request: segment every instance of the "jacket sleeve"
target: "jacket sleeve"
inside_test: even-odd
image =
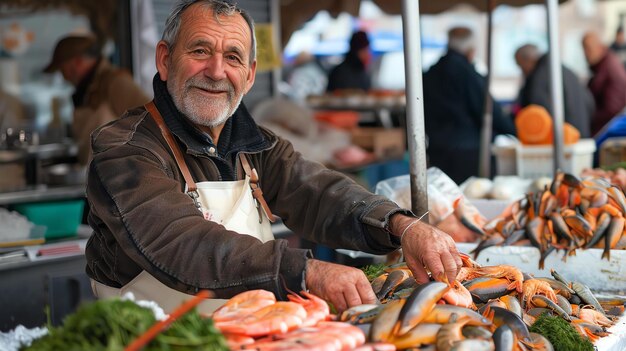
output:
[[[164,141],[139,143],[114,135],[106,136],[107,144],[98,142],[99,134],[106,133],[107,125],[94,134],[94,158],[89,171],[87,195],[90,206],[89,223],[95,231],[87,250],[88,268],[93,278],[111,286],[120,286],[128,282],[142,270],[146,270],[160,281],[174,289],[193,294],[199,289],[211,289],[218,298],[228,298],[242,291],[252,289],[266,289],[284,298],[284,286],[298,292],[301,288],[306,261],[311,254],[306,250],[288,248],[286,240],[276,240],[263,243],[254,237],[227,230],[221,225],[204,219],[182,187],[183,181],[172,158],[164,158]],[[131,125],[129,133],[138,134]],[[130,117],[120,121],[126,123]]]
[[[302,155],[294,150],[291,144],[280,138],[279,141],[262,162],[261,184],[272,211],[282,219],[287,227],[300,236],[308,240],[334,248],[353,249],[376,254],[387,253],[397,248],[399,243],[393,238],[385,228],[391,215],[398,212],[411,213],[401,209],[393,202],[384,197],[373,194],[343,174],[326,168],[320,164],[303,159]]]
[[[620,113],[626,104],[626,84],[622,81],[615,77],[611,77],[605,81],[607,84],[604,88],[603,101],[598,105],[602,106],[594,112],[592,119],[592,123],[594,126],[593,130],[598,130],[605,125],[615,116]]]

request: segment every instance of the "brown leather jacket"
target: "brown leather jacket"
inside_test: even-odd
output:
[[[97,130],[92,136],[94,155],[89,169],[87,195],[90,207],[89,222],[94,230],[86,249],[88,276],[113,288],[125,285],[144,269],[169,287],[191,294],[200,289],[209,289],[215,292],[217,298],[228,298],[244,290],[265,289],[285,298],[285,286],[294,291],[301,290],[307,258],[311,258],[309,250],[289,248],[286,240],[279,239],[263,243],[255,238],[230,231],[218,224],[204,219],[184,190],[184,180],[154,120],[142,108],[129,111],[126,116]],[[249,123],[239,129],[252,127],[265,143],[252,140],[237,149],[249,155],[249,159],[258,171],[265,198],[274,214],[282,218],[286,226],[300,237],[335,248],[355,249],[377,254],[387,253],[397,248],[398,243],[385,229],[391,214],[402,211],[395,203],[367,191],[348,177],[302,158],[289,142],[256,125],[245,109],[240,108],[232,119]],[[219,165],[223,160],[208,151],[201,153],[185,144],[173,129],[195,182],[221,180]],[[241,179],[241,167],[236,160],[235,178]]]

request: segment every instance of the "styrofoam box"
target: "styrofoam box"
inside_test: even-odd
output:
[[[493,146],[492,151],[496,158],[496,168],[498,175],[517,175],[524,178],[532,179],[545,176],[549,177],[553,176],[553,145],[537,146],[532,146],[517,144],[516,145],[503,147],[497,146]],[[563,150],[564,158],[564,164],[561,169],[565,172],[580,175],[583,169],[592,167],[593,163],[593,154],[597,148],[594,139],[581,139],[578,143],[564,146]]]
[[[587,285],[593,292],[603,292],[624,296],[626,292],[626,250],[611,250],[610,260],[600,258],[604,250],[595,248],[576,251],[576,255],[567,257],[567,261],[563,261],[563,251],[550,253],[544,263],[544,269],[539,269],[540,252],[537,248],[528,246],[499,246],[497,247],[490,247],[481,251],[476,261],[481,264],[490,266],[504,264],[512,265],[526,272],[539,277],[551,277],[549,269],[554,269],[567,279],[575,280]],[[476,247],[477,243],[456,243],[460,252],[468,253]]]
[[[563,251],[549,254],[545,261],[544,269],[539,269],[538,264],[540,257],[540,251],[534,247],[510,246],[502,246],[500,247],[490,247],[482,251],[476,260],[480,264],[487,266],[506,264],[516,266],[524,272],[532,274],[537,277],[551,277],[550,269],[556,269],[562,276],[571,281],[578,281],[588,286],[595,294],[604,295],[609,297],[616,296],[623,298],[626,293],[626,250],[611,250],[610,260],[601,259],[603,249],[595,249],[577,250],[576,255],[568,257],[566,262],[562,261]],[[608,330],[611,334],[598,340],[594,343],[597,351],[626,351],[626,315],[624,315]],[[469,253],[476,247],[476,243],[456,243],[459,252]]]
[[[468,199],[488,221],[500,215],[504,210],[511,202],[516,201],[515,199],[509,200],[482,199]]]

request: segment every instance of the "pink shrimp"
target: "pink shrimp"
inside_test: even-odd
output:
[[[222,306],[213,313],[212,317],[215,322],[224,322],[240,318],[240,317],[254,312],[264,307],[274,304],[276,299],[273,293],[265,290],[258,289],[246,291],[231,298]]]
[[[447,293],[442,296],[442,299],[448,304],[454,305],[462,307],[469,308],[476,310],[476,306],[474,305],[472,297],[470,292],[457,280],[455,280],[451,289]]]
[[[288,299],[293,302],[297,303],[303,306],[307,313],[306,319],[303,322],[302,326],[304,327],[315,326],[319,321],[327,320],[330,314],[329,307],[327,303],[322,299],[312,294],[305,291],[301,291],[301,295],[305,295],[306,299],[299,295],[295,294],[288,294]]]
[[[281,301],[262,308],[251,314],[245,315],[240,318],[224,322],[215,322],[216,327],[224,333],[229,333],[255,337],[271,334],[282,333],[292,330],[302,325],[303,320],[307,317],[307,313],[303,307],[297,303]]]

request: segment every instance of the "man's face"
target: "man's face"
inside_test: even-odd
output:
[[[183,13],[181,26],[175,46],[168,53],[166,43],[160,42],[157,48],[157,64],[161,79],[167,81],[167,88],[178,110],[198,125],[212,127],[223,124],[234,112],[240,103],[244,94],[248,92],[254,81],[256,62],[250,65],[251,43],[251,35],[249,27],[241,15],[221,16],[218,23],[211,10],[198,5],[192,5]]]
[[[606,47],[602,45],[599,37],[595,34],[591,34],[585,36],[583,40],[583,50],[588,63],[592,66],[598,63],[604,56],[606,51]]]
[[[64,79],[75,86],[77,86],[80,81],[76,64],[75,59],[70,59],[60,64],[59,69]]]

